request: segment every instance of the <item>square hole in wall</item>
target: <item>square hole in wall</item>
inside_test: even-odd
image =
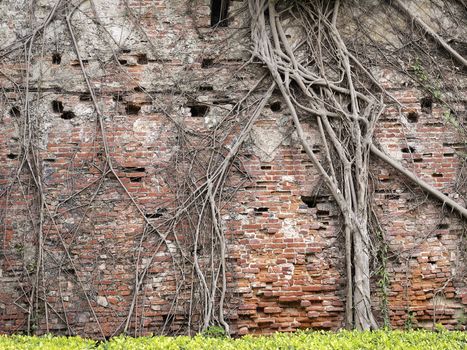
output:
[[[420,101],[420,104],[422,112],[430,114],[432,113],[433,99],[431,96],[425,96],[427,97],[423,97]]]
[[[416,111],[412,111],[407,114],[407,119],[409,123],[414,123],[418,122],[419,117],[418,113],[414,112]]]
[[[276,101],[272,103],[271,103],[270,107],[271,111],[275,112],[279,112],[281,109],[281,103],[280,101]]]
[[[141,65],[145,65],[148,64],[148,59],[146,54],[138,54],[137,57],[137,63]]]
[[[190,109],[191,116],[194,117],[204,117],[207,113],[209,109],[209,107],[205,105],[188,105],[190,106],[186,106]]]
[[[61,54],[57,52],[56,52],[52,54],[52,64],[59,65],[61,62]]]
[[[76,115],[71,111],[64,111],[60,116],[60,118],[66,120],[70,120],[76,117]]]
[[[134,104],[129,103],[125,108],[126,113],[130,115],[137,115],[139,112],[141,108],[141,106]]]
[[[14,106],[10,109],[9,113],[12,118],[16,118],[20,117],[21,113],[20,108],[18,106]]]
[[[228,25],[228,18],[229,0],[211,0],[211,26],[214,27],[227,27]]]
[[[317,203],[317,199],[316,196],[301,196],[301,201],[309,208],[315,208]]]
[[[214,60],[210,58],[207,58],[203,59],[201,63],[201,67],[204,69],[209,68],[213,66],[214,66]]]
[[[213,86],[209,85],[203,85],[205,86],[200,86],[199,89],[199,91],[213,91]]]
[[[415,153],[416,151],[414,147],[410,146],[403,148],[401,150],[402,153]]]
[[[85,94],[81,94],[79,97],[79,100],[82,101],[91,101],[91,95],[88,93],[83,93]]]
[[[52,103],[52,109],[54,113],[62,113],[64,110],[63,104],[62,102],[57,100],[53,100]]]

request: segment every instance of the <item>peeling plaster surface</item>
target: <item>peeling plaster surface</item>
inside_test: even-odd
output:
[[[192,290],[186,287],[172,310],[178,275],[173,269],[173,255],[180,264],[185,259],[177,255],[177,240],[168,235],[165,249],[153,254],[159,242],[117,180],[105,172],[101,128],[60,8],[59,14],[36,40],[30,67],[30,118],[35,136],[34,143],[44,184],[44,199],[55,221],[44,222],[45,268],[44,280],[46,301],[59,313],[48,314],[50,333],[66,334],[65,314],[75,333],[89,337],[101,337],[85,292],[106,336],[121,331],[133,298],[136,269],[149,268],[136,304],[142,335],[164,331],[175,334],[187,332],[189,300]],[[250,57],[250,45],[241,1],[230,1],[234,17],[227,28],[210,29],[210,0],[179,0],[133,1],[93,0],[101,26],[96,26],[89,1],[81,4],[72,18],[77,43],[100,110],[109,154],[122,183],[146,216],[155,226],[164,224],[174,200],[173,180],[180,176],[173,168],[181,146],[178,124],[198,135],[209,135],[265,73],[263,67],[253,64],[240,69]],[[309,328],[339,329],[344,323],[345,278],[343,235],[338,211],[317,172],[302,149],[281,95],[276,92],[258,119],[236,161],[243,171],[220,214],[227,239],[229,297],[225,309],[233,335],[258,334]],[[467,310],[467,289],[461,239],[464,229],[462,222],[416,189],[412,190],[393,170],[372,159],[372,185],[374,189],[374,206],[391,253],[388,265],[390,283],[389,306],[392,326],[402,329],[411,309],[414,326],[431,328],[433,317],[448,328],[459,328]],[[22,288],[29,294],[37,255],[37,193],[27,191],[27,183],[34,183],[28,172],[16,176],[21,161],[24,108],[25,74],[24,53],[20,48],[0,61],[0,247],[0,334],[26,331],[28,304]],[[445,120],[446,108],[435,101],[431,113],[422,110],[420,102],[426,93],[393,68],[371,66],[366,68],[405,106],[400,110],[389,104],[379,123],[374,137],[383,150],[452,198],[462,201],[455,184],[460,179],[461,157],[466,148],[456,128]],[[4,0],[0,2],[0,49],[18,47],[46,18],[55,2],[49,0],[31,1]],[[363,24],[373,29],[373,39],[395,50],[404,46],[404,38],[392,29],[404,21],[375,0],[367,1],[361,14],[354,8],[344,10],[359,16],[370,10],[373,16],[361,16]],[[408,1],[410,8],[422,8],[423,19],[441,32],[444,38],[455,42],[467,37],[466,27],[445,20],[446,2]],[[312,116],[302,116],[306,136],[318,158],[324,156],[319,131]],[[205,115],[195,117],[190,112],[190,105],[209,106]],[[40,314],[36,324],[39,334],[47,329],[45,315]],[[337,23],[344,33],[354,33],[354,22]],[[234,133],[225,137],[225,149],[231,148],[238,136]],[[467,90],[467,80],[463,78],[452,84],[460,91]],[[298,27],[287,29],[292,41],[299,42]],[[454,105],[459,115],[466,117],[466,104]],[[372,302],[378,314],[380,302],[378,293],[374,293]],[[53,101],[62,102],[63,111],[54,111]],[[419,115],[416,123],[407,118],[411,111]],[[263,91],[253,93],[252,101],[261,98]],[[278,111],[271,108],[272,102],[282,102]],[[410,68],[415,62],[401,62],[401,67]],[[143,232],[147,235],[142,246],[138,248]],[[53,63],[54,54],[61,58],[59,63]],[[163,326],[168,319],[173,321],[169,328]],[[410,145],[415,152],[402,152]],[[228,120],[239,127],[238,120]],[[69,248],[65,253],[62,242]]]

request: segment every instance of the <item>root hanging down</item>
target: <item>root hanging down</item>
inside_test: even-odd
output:
[[[338,0],[333,8],[328,7],[329,2],[298,3],[286,9],[279,9],[281,3],[262,0],[250,0],[249,5],[252,21],[252,38],[254,45],[254,55],[265,64],[276,82],[289,109],[299,138],[303,147],[324,180],[343,216],[346,237],[347,287],[347,310],[346,321],[347,327],[351,328],[355,325],[358,329],[376,329],[377,325],[372,313],[370,297],[370,240],[368,228],[368,179],[370,147],[375,124],[384,107],[377,96],[357,92],[354,81],[354,74],[351,69],[347,49],[336,28],[335,21],[339,7]],[[321,133],[322,141],[328,151],[324,160],[318,159],[304,134],[301,122],[302,116],[315,118],[323,127]],[[293,43],[287,38],[284,17],[296,17],[305,33],[303,42]]]
[[[69,209],[78,219],[72,235],[80,233],[106,181],[115,185],[131,206],[142,227],[133,243],[135,253],[128,262],[130,292],[121,321],[111,332],[137,336],[146,332],[144,320],[148,317],[145,287],[155,273],[152,269],[160,257],[167,255],[168,262],[162,275],[174,280],[173,290],[161,297],[167,306],[156,331],[160,334],[173,334],[182,330],[191,335],[214,325],[221,326],[230,333],[229,323],[235,277],[229,266],[229,221],[224,219],[229,204],[249,178],[247,169],[242,167],[242,149],[274,92],[279,91],[290,113],[292,124],[304,150],[331,194],[340,212],[345,240],[346,327],[364,330],[377,328],[371,302],[370,277],[374,277],[375,235],[369,222],[375,218],[369,184],[370,160],[379,159],[463,217],[467,218],[466,208],[417,177],[373,144],[374,130],[385,108],[384,98],[398,102],[374,77],[353,43],[351,52],[337,27],[338,18],[347,18],[339,0],[247,0],[253,57],[242,65],[241,69],[254,62],[254,72],[258,72],[258,59],[266,69],[250,89],[235,91],[232,106],[213,128],[201,131],[190,128],[173,108],[178,102],[158,100],[161,93],[144,88],[139,80],[122,67],[118,55],[120,49],[99,18],[98,10],[92,0],[78,1],[74,4],[61,0],[54,0],[49,15],[31,34],[0,51],[3,58],[24,47],[26,74],[19,84],[0,71],[15,87],[22,100],[22,111],[14,111],[15,118],[20,116],[21,151],[18,157],[19,164],[5,193],[7,198],[15,184],[23,191],[22,200],[31,204],[25,211],[30,220],[36,243],[33,264],[27,265],[16,277],[21,288],[27,317],[25,328],[31,334],[42,323],[46,331],[53,330],[52,313],[66,325],[67,334],[75,334],[73,319],[59,290],[61,304],[48,302],[51,264],[58,261],[58,279],[73,281],[83,300],[81,306],[89,313],[97,335],[102,338],[108,336],[106,321],[96,306],[95,296],[82,272],[83,268],[74,252],[74,238],[69,241],[58,213],[61,205],[75,201],[77,206]],[[79,65],[84,88],[95,118],[96,177],[80,189],[73,189],[57,206],[45,176],[38,129],[41,112],[34,103],[43,99],[31,74],[36,60],[35,53],[48,27],[56,21],[63,25]],[[155,106],[173,127],[173,152],[166,168],[158,169],[171,192],[163,204],[164,215],[157,213],[152,218],[145,213],[146,206],[119,176],[121,166],[114,152],[111,118],[112,114],[100,100],[105,96],[96,81],[95,72],[86,65],[85,52],[78,41],[90,29],[81,27],[80,13],[91,19],[106,48],[111,54],[106,62],[113,65]],[[398,8],[407,22],[411,21],[421,28],[431,44],[440,47],[465,68],[466,60],[400,0],[393,0],[385,5],[393,11]],[[135,28],[144,38],[153,53],[158,51],[128,0],[121,2]],[[311,123],[316,126],[323,152],[316,154],[315,141],[307,137],[305,124]],[[183,99],[190,95],[176,81],[176,93]],[[53,253],[47,249],[53,244],[58,245]],[[172,327],[177,322],[180,330]],[[222,9],[228,2],[222,0]],[[244,35],[243,28],[236,33]]]
[[[372,312],[370,284],[371,233],[369,227],[370,200],[368,187],[370,154],[373,154],[413,181],[417,185],[467,218],[466,209],[414,175],[373,145],[373,135],[379,116],[383,113],[385,106],[382,102],[385,91],[380,87],[378,94],[371,93],[359,83],[357,72],[351,67],[350,60],[358,67],[363,74],[374,80],[354,56],[350,54],[336,26],[340,4],[339,0],[332,1],[295,2],[260,0],[249,0],[249,9],[251,17],[251,37],[253,45],[253,56],[262,61],[277,85],[286,103],[302,146],[323,179],[341,212],[344,224],[347,284],[346,303],[346,324],[348,328],[356,328],[361,330],[374,329],[378,327]],[[303,131],[302,122],[311,118],[317,122],[326,155],[320,160],[312,151],[312,146]],[[301,33],[297,37],[287,34],[288,29],[295,30],[298,23]]]

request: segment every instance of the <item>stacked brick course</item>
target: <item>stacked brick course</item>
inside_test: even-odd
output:
[[[38,332],[65,332],[68,326],[73,332],[87,336],[112,335],[121,331],[133,297],[136,256],[141,253],[146,264],[158,239],[149,238],[138,252],[137,248],[146,223],[121,186],[132,195],[149,220],[160,221],[173,197],[169,182],[172,157],[177,149],[177,127],[168,116],[173,116],[200,133],[221,113],[244,95],[264,72],[254,64],[238,72],[248,57],[248,43],[239,18],[214,32],[210,26],[209,1],[202,0],[193,11],[190,1],[131,1],[95,1],[103,23],[110,25],[107,33],[98,30],[87,17],[76,14],[77,40],[104,116],[108,147],[122,184],[108,173],[101,182],[102,141],[90,96],[84,82],[79,63],[64,28],[49,27],[44,34],[45,38],[60,37],[60,47],[47,43],[31,62],[30,93],[34,114],[35,142],[44,183],[45,198],[50,217],[43,228],[46,265],[43,284],[47,294],[48,319],[34,320]],[[345,286],[343,242],[338,212],[329,195],[323,189],[315,170],[297,143],[286,109],[275,94],[252,132],[243,152],[242,164],[250,179],[223,211],[228,247],[230,299],[226,314],[234,335],[291,331],[302,328],[337,329],[343,326]],[[465,229],[461,220],[420,191],[409,187],[406,180],[377,160],[373,165],[376,212],[389,244],[388,269],[390,280],[388,297],[391,323],[396,327],[407,325],[430,327],[437,321],[450,328],[464,327],[467,310],[467,286],[464,273]],[[1,105],[0,124],[0,333],[25,331],[28,317],[26,298],[32,287],[25,276],[35,270],[37,242],[32,214],[37,212],[37,195],[27,184],[33,180],[28,172],[15,173],[21,162],[21,127],[24,123],[23,95],[11,80],[24,84],[25,63],[5,59],[0,66]],[[404,105],[401,116],[395,107],[386,109],[375,136],[382,148],[428,182],[459,201],[456,185],[462,174],[460,153],[466,151],[460,132],[445,119],[445,107],[428,101],[419,89],[405,86],[395,79],[383,83]],[[181,311],[170,315],[172,295],[176,292],[170,252],[162,250],[155,257],[144,282],[138,306],[143,333],[159,332],[170,322],[169,333],[186,332],[187,315]],[[5,34],[13,36],[25,20],[12,8],[0,4],[0,11],[7,20]],[[316,154],[321,152],[316,126],[311,122],[306,124],[307,135],[315,144]],[[52,6],[45,0],[37,16],[43,19]],[[120,50],[112,52],[108,43],[109,36],[120,42]],[[381,294],[374,292],[374,309],[379,310]],[[458,115],[466,117],[465,104],[456,106]],[[136,10],[140,17],[126,16],[128,8]],[[240,1],[232,1],[232,10],[242,7]],[[180,303],[186,303],[191,295],[183,293]],[[393,72],[382,72],[382,80]]]

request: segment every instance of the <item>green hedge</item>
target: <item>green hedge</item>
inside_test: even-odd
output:
[[[68,349],[73,350],[87,350],[96,349],[96,342],[92,340],[86,339],[79,337],[57,337],[49,335],[39,337],[37,336],[28,336],[16,335],[10,336],[0,335],[0,350],[26,350],[33,349],[56,350]]]
[[[57,350],[67,349],[128,350],[236,350],[277,350],[318,350],[325,349],[348,350],[352,349],[379,350],[384,349],[399,350],[467,350],[467,333],[458,331],[454,332],[446,331],[437,332],[421,331],[387,331],[381,330],[373,332],[341,331],[336,333],[330,332],[321,332],[303,331],[291,334],[277,333],[272,336],[264,336],[260,337],[246,336],[238,339],[214,338],[199,336],[192,338],[183,336],[179,337],[146,337],[134,338],[121,336],[113,338],[109,341],[98,343],[94,341],[77,337],[52,337],[0,336],[0,349],[11,350],[36,349]]]

